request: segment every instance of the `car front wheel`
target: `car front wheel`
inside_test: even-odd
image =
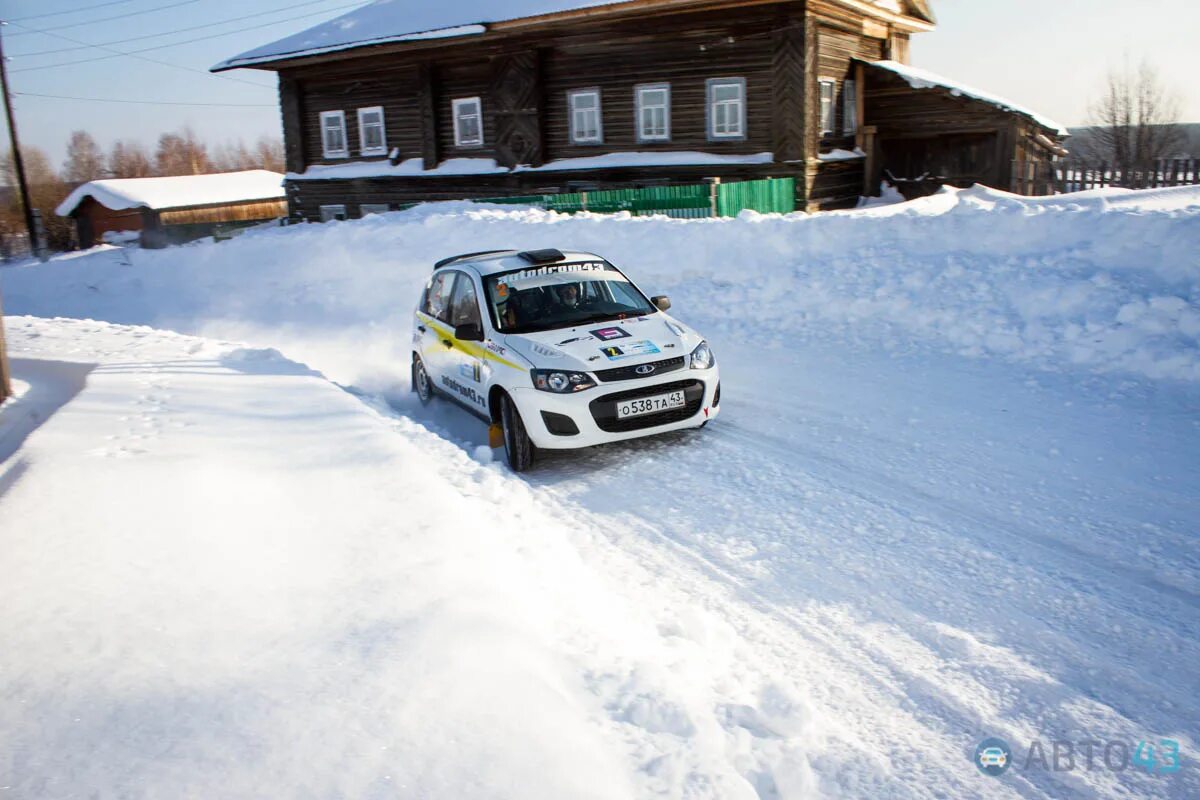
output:
[[[509,466],[515,472],[522,472],[528,470],[532,465],[535,453],[535,446],[527,434],[525,427],[516,406],[507,395],[501,397],[501,420],[504,437],[504,447]]]
[[[413,361],[412,370],[412,385],[422,405],[427,405],[431,400],[433,396],[432,384],[422,360],[419,356],[415,356]]]

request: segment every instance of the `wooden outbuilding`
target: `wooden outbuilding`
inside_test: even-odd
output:
[[[185,176],[98,180],[78,186],[55,211],[58,215],[75,219],[79,247],[86,248],[105,242],[105,235],[135,234],[143,247],[154,248],[177,244],[212,235],[220,229],[235,229],[287,216],[283,174],[264,170],[250,170],[238,172]]]
[[[942,145],[956,157],[984,157],[981,147],[965,148],[959,138],[972,130],[973,103],[939,107],[908,83],[912,114],[896,114],[883,72],[867,69],[873,63],[908,65],[910,36],[934,30],[936,21],[926,0],[546,0],[547,14],[481,23],[451,4],[374,3],[295,35],[215,65],[214,72],[247,67],[278,72],[287,162],[287,194],[291,218],[314,221],[359,216],[425,200],[503,197],[767,178],[795,178],[796,207],[809,210],[844,207],[877,190],[886,170],[904,172],[919,161],[910,149],[920,139],[926,163],[937,163]],[[951,177],[978,175],[995,187],[1020,189],[1000,163],[1017,157],[1016,136],[1011,154],[995,144],[983,163],[969,163]],[[1009,132],[1026,118],[1012,107],[987,106],[998,121],[988,130]],[[1060,133],[1038,129],[1056,147]]]

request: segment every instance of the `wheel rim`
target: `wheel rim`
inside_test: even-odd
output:
[[[513,431],[513,409],[506,399],[503,417],[503,424],[505,451],[510,458],[515,451],[515,435]]]
[[[430,388],[427,374],[422,363],[418,361],[417,366],[417,387],[418,393],[423,399],[428,398]]]

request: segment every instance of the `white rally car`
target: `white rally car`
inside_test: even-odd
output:
[[[463,255],[437,262],[415,313],[412,367],[413,389],[425,404],[437,393],[450,398],[488,422],[493,447],[502,439],[510,467],[519,472],[531,466],[537,450],[578,448],[700,426],[717,416],[720,399],[719,374],[712,354],[702,336],[665,313],[671,304],[665,296],[648,299],[619,269],[597,255],[579,252],[505,250]]]

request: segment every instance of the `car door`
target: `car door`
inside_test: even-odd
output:
[[[440,389],[445,389],[444,377],[455,367],[450,363],[452,348],[446,344],[452,336],[450,325],[450,302],[457,271],[447,270],[433,274],[424,293],[414,333],[418,342],[418,349],[428,375],[434,386]]]
[[[455,340],[453,348],[446,354],[449,380],[444,386],[457,394],[460,399],[478,411],[486,411],[487,382],[490,365],[483,356],[483,343],[475,341],[462,342]],[[484,330],[478,298],[479,292],[473,277],[465,272],[458,272],[450,302],[449,326],[452,332],[464,325],[475,325]]]

